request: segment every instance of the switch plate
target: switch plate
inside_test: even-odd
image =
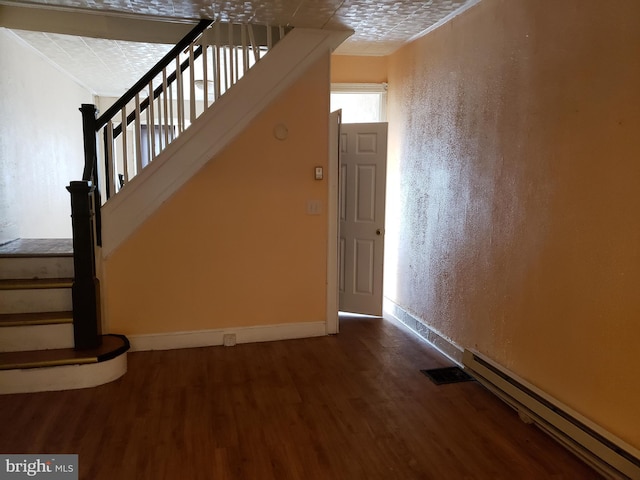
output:
[[[323,178],[323,167],[315,167],[315,179],[318,180],[322,180]]]

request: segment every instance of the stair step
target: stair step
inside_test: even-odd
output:
[[[59,312],[45,312],[23,313],[10,313],[0,314],[0,327],[30,326],[73,323],[73,311],[61,311]]]
[[[73,348],[75,344],[73,323],[57,323],[53,324],[39,324],[15,326],[3,326],[0,330],[0,352],[10,352],[59,349],[68,348]]]
[[[24,239],[20,238],[0,246],[0,258],[9,257],[58,257],[62,256],[73,257],[73,244],[71,239]]]
[[[43,278],[71,278],[74,274],[74,266],[72,257],[0,257],[0,279],[20,279]]]
[[[0,246],[0,279],[56,278],[71,278],[74,274],[72,241],[68,239],[18,239]]]
[[[49,288],[47,289],[20,289],[6,290],[0,289],[0,314],[6,314],[33,313],[42,312],[69,311],[73,309],[71,288]]]
[[[72,310],[72,292],[73,278],[58,278],[46,279],[10,279],[0,280],[0,314],[11,314],[45,312],[62,311]]]
[[[0,352],[13,352],[29,350],[38,350],[72,348],[74,347],[73,314],[70,310],[57,312],[12,313],[0,314]]]
[[[129,342],[126,337],[119,335],[104,335],[102,344],[98,349],[80,352],[70,348],[52,350],[8,353],[0,353],[0,394],[9,394],[67,390],[93,387],[115,381],[127,372],[127,353]]]
[[[129,349],[129,343],[125,336],[109,334],[101,336],[103,340],[101,346],[95,349],[79,351],[72,348],[13,352],[6,352],[0,353],[0,370],[28,369],[61,366],[88,364],[102,362],[113,358],[125,352]]]
[[[0,290],[20,290],[43,289],[48,289],[71,288],[73,284],[73,278],[31,278],[27,279],[0,279]]]

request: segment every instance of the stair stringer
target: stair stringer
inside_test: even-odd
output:
[[[221,151],[261,112],[279,95],[295,82],[315,61],[332,51],[351,35],[353,31],[341,31],[295,28],[270,51],[266,57],[252,68],[227,92],[222,96],[152,162],[102,207],[102,257],[107,258],[166,201],[210,160]]]

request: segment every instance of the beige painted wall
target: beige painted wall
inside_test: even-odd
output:
[[[388,57],[384,56],[359,56],[331,55],[331,83],[382,83],[387,82]]]
[[[389,60],[390,153],[388,203],[390,223],[387,227],[387,296],[459,346],[479,350],[639,449],[640,446],[640,363],[637,358],[640,341],[640,77],[640,2],[623,0],[606,5],[576,0],[552,3],[533,0],[485,0],[450,23],[395,53]]]
[[[327,239],[327,182],[314,180],[314,166],[328,167],[329,58],[328,54],[271,105],[226,149],[211,161],[103,263],[106,311],[110,331],[126,334],[140,334],[321,321],[326,321]],[[321,201],[322,211],[320,215],[307,215],[307,200]],[[280,124],[288,126],[288,138],[282,142],[274,137],[274,127]]]
[[[71,180],[81,180],[83,165],[82,121],[78,109],[82,103],[92,103],[92,94],[56,68],[7,30],[0,27],[0,242],[20,237],[27,238],[62,238],[71,236],[70,197],[65,188]]]

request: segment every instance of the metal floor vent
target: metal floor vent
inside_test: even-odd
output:
[[[475,379],[460,368],[460,367],[455,366],[453,367],[448,367],[425,370],[419,370],[433,382],[438,385],[472,381]]]

